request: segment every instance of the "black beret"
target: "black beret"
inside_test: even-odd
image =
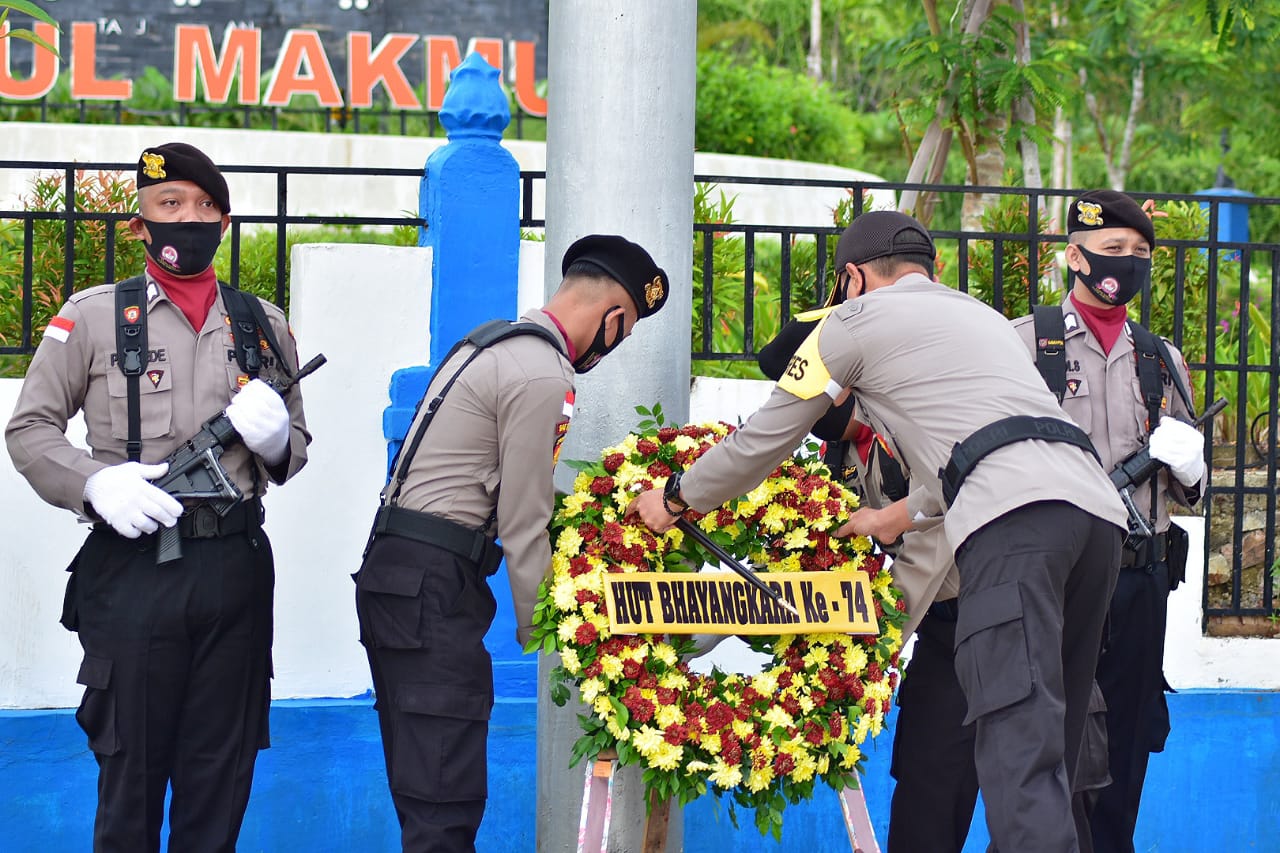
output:
[[[794,318],[783,327],[775,338],[762,347],[758,355],[757,362],[764,375],[775,382],[780,380],[784,371],[797,350],[817,325],[817,320],[803,320]]]
[[[1123,192],[1111,190],[1094,190],[1083,193],[1072,203],[1068,217],[1067,230],[1069,234],[1081,231],[1099,230],[1106,228],[1127,227],[1139,232],[1151,248],[1155,248],[1155,238],[1152,220],[1132,198]]]
[[[841,235],[836,248],[836,272],[844,270],[847,263],[860,264],[883,257],[904,254],[922,254],[932,259],[936,257],[936,250],[931,236],[926,228],[914,218],[895,211],[870,211],[859,215]]]
[[[589,235],[574,242],[565,253],[562,263],[562,275],[567,273],[572,265],[579,262],[586,262],[596,266],[626,289],[635,303],[640,319],[653,315],[665,304],[671,290],[666,272],[658,267],[644,248],[617,235]]]
[[[138,162],[136,184],[138,189],[171,181],[190,181],[205,191],[224,214],[230,213],[229,192],[227,184],[219,169],[208,156],[193,146],[178,141],[144,149]]]

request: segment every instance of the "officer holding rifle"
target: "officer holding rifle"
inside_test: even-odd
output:
[[[213,161],[191,145],[171,143],[144,150],[137,166],[139,212],[127,227],[147,248],[144,274],[74,294],[46,327],[5,434],[15,467],[43,499],[94,526],[71,566],[62,624],[77,632],[85,653],[77,680],[86,690],[76,715],[99,765],[94,851],[159,851],[167,788],[171,790],[169,850],[233,852],[248,800],[257,752],[268,745],[274,570],[260,499],[269,481],[282,484],[304,466],[309,439],[297,386],[279,395],[298,366],[295,344],[284,315],[276,306],[218,284],[211,262],[230,221],[229,187]],[[220,461],[229,496],[213,508],[203,500],[182,501],[158,485],[170,467],[164,459],[187,445],[221,410],[232,428],[224,431]],[[181,558],[158,563],[158,531],[177,531]],[[84,413],[88,451],[69,443],[64,430],[75,413]]]
[[[1169,521],[1168,505],[1171,500],[1190,508],[1198,502],[1205,479],[1204,437],[1189,423],[1194,416],[1187,365],[1178,350],[1128,317],[1127,303],[1148,286],[1155,238],[1151,218],[1128,195],[1110,190],[1084,192],[1069,206],[1067,260],[1071,275],[1071,291],[1060,306],[1038,306],[1035,314],[1013,321],[1016,331],[1034,355],[1040,372],[1068,415],[1088,433],[1105,469],[1110,472],[1144,447],[1156,462],[1154,477],[1136,483],[1121,471],[1111,478],[1127,490],[1131,526],[1121,557],[1121,569],[1111,604],[1096,677],[1106,699],[1110,785],[1100,789],[1089,815],[1094,849],[1099,853],[1130,853],[1149,752],[1161,752],[1170,729],[1162,669],[1168,593],[1183,579],[1187,554],[1186,533]]]

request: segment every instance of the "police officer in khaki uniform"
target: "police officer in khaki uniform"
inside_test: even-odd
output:
[[[755,486],[792,451],[843,388],[851,388],[874,430],[892,438],[913,475],[908,499],[842,528],[843,534],[863,533],[891,542],[918,522],[942,515],[961,579],[955,667],[967,699],[967,721],[976,721],[976,761],[995,848],[1053,853],[1078,849],[1070,794],[1107,602],[1113,586],[1127,513],[1079,429],[1066,422],[1008,323],[977,300],[929,280],[925,263],[931,243],[923,227],[908,217],[885,211],[864,214],[852,225],[874,257],[848,268],[852,298],[831,312],[801,346],[769,400],[744,425],[662,489],[642,493],[629,509],[657,532],[669,528],[686,505],[707,511]]]
[[[895,781],[887,844],[889,853],[960,853],[972,822],[979,786],[974,757],[974,725],[965,726],[966,704],[954,667],[955,628],[958,614],[959,579],[951,550],[943,533],[941,518],[931,518],[905,533],[900,542],[879,543],[892,558],[890,570],[905,602],[908,621],[902,638],[917,637],[898,692],[891,773]],[[825,460],[834,473],[859,495],[861,507],[881,510],[905,498],[910,471],[904,471],[897,447],[866,425],[867,415],[859,411],[854,398],[846,389],[812,428],[813,434],[826,442]],[[758,363],[767,377],[779,381],[796,350],[830,307],[798,315],[761,349]],[[831,307],[843,301],[849,275],[844,265],[864,263],[866,250],[857,243],[858,229],[848,228],[838,243],[836,254],[837,283],[832,292]],[[933,248],[930,241],[928,274],[932,275]]]
[[[1155,237],[1151,219],[1128,195],[1105,189],[1083,193],[1069,208],[1067,262],[1072,272],[1072,288],[1061,306],[1047,309],[1060,314],[1061,354],[1047,340],[1058,335],[1039,333],[1032,315],[1013,321],[1016,330],[1052,384],[1053,371],[1047,367],[1055,354],[1061,361],[1062,408],[1089,434],[1107,471],[1149,443],[1151,455],[1168,466],[1132,494],[1132,503],[1154,535],[1131,535],[1126,541],[1097,673],[1106,701],[1111,784],[1101,789],[1090,816],[1094,846],[1099,853],[1133,853],[1133,837],[1149,753],[1161,751],[1170,728],[1162,669],[1168,592],[1180,579],[1180,568],[1170,577],[1170,542],[1177,566],[1186,566],[1179,529],[1171,528],[1167,507],[1170,499],[1190,508],[1199,500],[1205,474],[1203,436],[1187,423],[1192,417],[1188,369],[1181,354],[1165,340],[1142,354],[1143,340],[1154,342],[1154,336],[1128,318],[1126,304],[1148,285]],[[1144,360],[1153,368],[1150,394],[1144,389],[1141,375]]]
[[[524,332],[485,345],[487,324],[474,332],[446,358],[430,384],[392,473],[357,580],[356,607],[372,674],[390,788],[402,830],[402,849],[416,853],[472,850],[487,798],[486,738],[493,697],[492,666],[483,642],[497,606],[485,578],[496,570],[504,550],[521,645],[529,640],[537,589],[550,567],[551,551],[547,528],[553,509],[552,471],[573,410],[574,372],[586,373],[628,336],[638,320],[658,312],[669,294],[668,278],[643,248],[616,235],[591,235],[572,244],[562,260],[563,282],[548,304],[521,317]],[[511,324],[495,324],[510,334]]]
[[[260,305],[270,329],[253,328],[253,346],[269,337],[284,344],[285,352],[261,351],[259,379],[242,372],[229,332],[230,315],[210,264],[230,220],[227,182],[205,154],[181,142],[144,150],[137,173],[139,213],[128,226],[147,246],[145,278],[126,281],[138,298],[121,307],[114,283],[72,295],[45,330],[5,434],[13,464],[45,501],[72,511],[94,526],[71,568],[63,622],[78,633],[85,654],[77,680],[87,688],[76,715],[99,764],[95,851],[158,851],[167,788],[171,788],[169,850],[233,852],[247,803],[257,750],[268,746],[274,568],[260,500],[269,480],[281,484],[304,466],[309,439],[296,387],[283,398],[263,379],[283,381],[297,365],[295,345],[282,312],[269,302]],[[150,482],[166,472],[165,457],[223,408],[243,441],[225,452],[221,462],[245,498],[221,518],[204,507],[186,507]],[[133,383],[123,375],[117,333],[144,327],[147,352]],[[157,565],[157,530],[176,526],[182,538],[182,558]],[[87,427],[88,452],[66,440],[66,423],[81,411]],[[137,385],[137,414],[132,418],[130,384]]]

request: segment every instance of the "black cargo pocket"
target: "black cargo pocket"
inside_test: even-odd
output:
[[[1091,686],[1091,690],[1073,793],[1106,787],[1112,781],[1109,775],[1108,740],[1106,725],[1106,702],[1100,687],[1095,680]]]
[[[116,755],[120,750],[116,713],[116,696],[110,685],[112,666],[112,660],[85,655],[76,680],[87,688],[75,715],[76,721],[88,737],[89,748],[97,754],[105,756]]]
[[[394,760],[389,785],[397,793],[432,802],[476,801],[487,799],[487,771],[486,748],[489,718],[493,702],[492,694],[426,684],[407,684],[400,687],[395,698],[398,719],[394,734]]]
[[[1026,642],[1019,585],[1013,581],[994,586],[967,597],[962,603],[957,623],[955,665],[958,678],[965,691],[968,711],[964,724],[968,724],[985,715],[1005,708],[1027,698],[1034,689]]]
[[[356,576],[358,612],[360,624],[361,642],[380,648],[405,649],[427,648],[427,625],[424,624],[421,591],[426,570],[425,566],[372,560],[366,561]]]
[[[77,597],[77,579],[76,570],[83,549],[83,545],[81,551],[77,553],[65,571],[69,573],[64,594],[60,623],[68,631],[77,632],[79,625],[79,613]]]

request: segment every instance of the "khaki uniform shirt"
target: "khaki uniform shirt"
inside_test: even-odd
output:
[[[1062,403],[1063,410],[1090,436],[1106,471],[1110,471],[1146,444],[1149,434],[1147,409],[1143,400],[1136,369],[1132,333],[1128,325],[1107,354],[1068,298],[1063,302],[1067,390]],[[1194,488],[1185,487],[1163,467],[1155,477],[1136,489],[1133,498],[1138,511],[1150,517],[1152,505],[1152,484],[1156,487],[1155,530],[1163,533],[1170,524],[1167,503],[1171,499],[1189,508],[1198,500],[1203,482]],[[1162,372],[1165,390],[1160,412],[1190,422],[1192,417],[1167,370]],[[1015,329],[1034,360],[1036,348],[1033,315],[1012,320]],[[1190,386],[1186,364],[1180,352],[1170,344],[1169,351],[1176,364],[1169,367],[1182,372],[1182,379]]]
[[[127,461],[127,381],[117,364],[115,284],[106,284],[77,293],[64,304],[37,348],[6,431],[6,442],[15,467],[45,501],[90,517],[82,495],[87,477],[106,467]],[[219,291],[200,329],[196,331],[158,283],[148,276],[146,298],[149,359],[139,380],[142,449],[141,462],[160,462],[183,442],[194,436],[203,423],[226,407],[242,382],[235,356],[228,316]],[[284,397],[292,420],[289,457],[273,471],[282,483],[304,466],[310,436],[306,429],[300,391],[296,386]],[[245,496],[255,495],[255,465],[257,469],[257,494],[264,493],[269,475],[261,461],[239,443],[221,456],[222,464]],[[296,346],[282,310],[265,301],[263,309],[292,370],[297,367]],[[79,410],[84,412],[89,452],[70,444],[65,435],[67,423]],[[263,347],[261,379],[284,380],[273,352]]]
[[[1083,450],[1061,442],[1023,440],[989,453],[971,472],[949,510],[945,507],[939,474],[955,444],[989,423],[1014,415],[1064,417],[1055,397],[1047,390],[1025,346],[1002,315],[973,298],[912,273],[893,284],[844,303],[824,319],[799,350],[769,399],[745,424],[705,454],[682,479],[682,496],[699,511],[707,511],[755,486],[795,448],[841,388],[851,387],[874,429],[892,440],[912,473],[907,511],[916,523],[945,514],[945,534],[953,551],[983,525],[1017,508],[1039,501],[1065,501],[1124,530],[1128,513],[1098,462]]]
[[[517,335],[488,347],[464,370],[446,395],[413,458],[397,463],[409,465],[403,487],[392,502],[401,507],[442,517],[476,530],[484,527],[496,509],[497,534],[503,543],[517,622],[517,639],[522,644],[528,640],[538,585],[550,568],[551,549],[547,529],[554,503],[553,471],[555,454],[572,412],[573,372],[564,342],[557,350],[535,335]],[[442,366],[429,387],[426,400],[438,392],[474,349],[466,345]],[[546,329],[563,341],[563,337],[547,313],[534,309],[521,317]],[[410,427],[409,436],[416,434],[425,406]]]
[[[904,597],[908,618],[903,634],[904,641],[914,632],[933,601],[957,598],[959,590],[958,572],[939,517],[924,520],[905,534],[899,546],[888,548],[892,558],[890,569],[897,587]],[[856,471],[866,505],[876,509],[887,507],[893,502],[883,492],[883,479],[879,454],[872,452],[865,464],[851,441],[847,456]],[[890,440],[880,436],[876,440],[885,442],[886,448],[901,465],[900,453]],[[865,415],[856,409],[855,417],[862,421]],[[908,477],[910,472],[903,468],[903,476]]]

